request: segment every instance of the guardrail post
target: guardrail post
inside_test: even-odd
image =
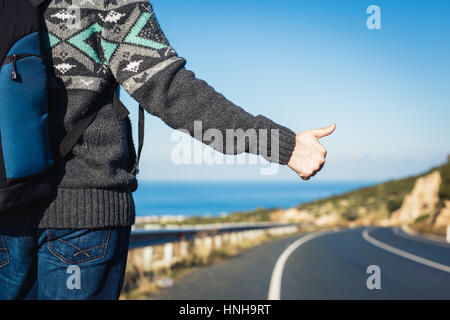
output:
[[[447,226],[446,237],[447,243],[450,243],[450,225]]]
[[[170,268],[172,264],[173,252],[173,243],[166,243],[164,246],[164,263],[165,267]]]
[[[208,251],[210,251],[212,248],[212,238],[208,236],[207,235],[204,239],[204,243],[205,247],[207,250]]]
[[[187,258],[188,253],[187,251],[187,247],[188,245],[186,241],[185,240],[181,240],[183,241],[180,241],[180,254],[182,259],[185,260],[183,259]]]
[[[221,235],[216,235],[214,239],[214,244],[215,248],[221,248],[222,244],[222,240]]]
[[[149,246],[150,247],[145,247],[143,250],[144,265],[145,271],[149,272],[152,270],[153,254],[153,247]]]
[[[230,240],[231,244],[235,244],[237,241],[237,237],[235,232],[234,232],[230,234]]]

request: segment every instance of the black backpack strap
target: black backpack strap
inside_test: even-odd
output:
[[[101,108],[97,108],[94,110],[88,110],[82,111],[85,113],[82,118],[75,123],[72,127],[59,145],[59,149],[57,153],[57,158],[62,159],[66,157],[72,150],[79,140],[83,135],[86,130],[93,122],[96,118]],[[117,85],[113,85],[113,86],[105,90],[102,94],[109,95],[115,92]],[[92,105],[98,105],[100,99],[103,95],[97,96],[97,100],[92,103]]]
[[[45,0],[29,0],[34,7],[36,8],[40,6]]]
[[[70,130],[65,137],[61,143],[59,149],[59,158],[65,158],[72,150],[84,133],[86,129],[90,126],[97,116],[99,110],[88,115],[81,119],[77,122],[75,124]]]
[[[59,158],[65,158],[69,154],[87,129],[97,117],[99,110],[93,112],[76,122],[67,134],[61,143],[59,149]],[[145,124],[145,109],[139,104],[138,136],[139,143],[137,153],[136,162],[132,170],[132,174],[139,174],[139,164],[144,144]],[[113,108],[119,118],[120,119],[124,119],[129,115],[129,111],[119,98],[119,88],[114,92],[113,104]]]
[[[138,173],[139,175],[139,164],[143,148],[144,143],[145,125],[145,112],[144,108],[140,105],[139,106],[139,110],[138,131],[139,132],[138,139],[138,145],[137,160],[134,168],[132,173],[137,175]]]
[[[143,148],[144,143],[145,125],[145,111],[143,107],[139,104],[139,109],[138,132],[138,147],[136,161],[131,173],[137,175],[139,172],[139,164]],[[119,89],[117,89],[114,95],[113,106],[114,110],[121,120],[122,119],[126,118],[130,112],[126,107],[121,101],[119,97]]]

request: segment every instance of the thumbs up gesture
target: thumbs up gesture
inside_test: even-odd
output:
[[[296,136],[296,144],[288,165],[292,169],[304,180],[308,180],[321,170],[325,163],[325,159],[328,151],[320,144],[319,139],[330,135],[336,130],[336,125],[332,124],[324,128],[313,130],[308,130],[301,133]]]

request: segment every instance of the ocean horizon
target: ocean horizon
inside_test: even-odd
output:
[[[364,187],[373,185],[374,181],[320,182],[270,182],[264,181],[258,182],[226,181],[214,182],[140,181],[138,190],[134,194],[137,216],[163,216],[167,215],[178,216],[216,216],[238,212],[252,211],[259,208],[264,208],[268,209],[277,208],[287,209],[304,203],[352,191]]]

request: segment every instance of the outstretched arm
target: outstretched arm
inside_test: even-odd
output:
[[[205,82],[196,78],[194,73],[185,68],[186,60],[178,56],[168,42],[157,21],[152,8],[148,1],[138,0],[131,0],[124,3],[117,1],[108,1],[103,14],[99,14],[99,23],[102,27],[102,35],[101,42],[103,50],[104,64],[108,66],[112,74],[128,93],[135,99],[150,113],[160,118],[172,128],[186,130],[194,137],[195,122],[201,121],[202,135],[209,129],[217,129],[222,133],[223,141],[201,141],[209,144],[217,150],[227,154],[234,154],[246,152],[262,155],[269,161],[284,164],[292,163],[292,168],[298,172],[298,160],[293,161],[292,157],[301,159],[305,154],[298,149],[310,142],[306,140],[299,141],[293,131],[270,120],[262,115],[254,116],[232,103]],[[227,130],[234,130],[236,138],[233,148],[226,148]],[[254,140],[248,138],[249,130],[258,135]]]

